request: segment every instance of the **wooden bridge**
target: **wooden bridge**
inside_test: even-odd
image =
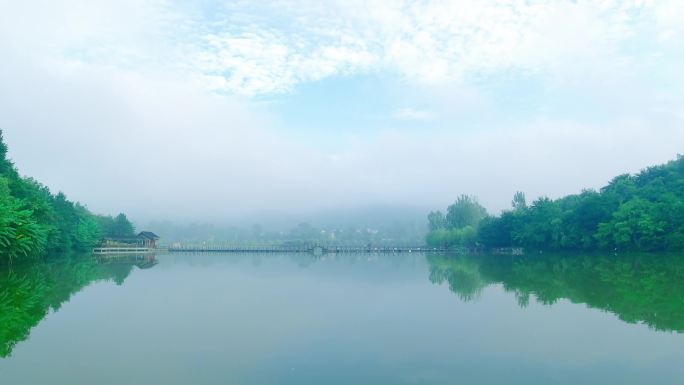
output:
[[[155,248],[133,247],[104,247],[92,249],[95,255],[136,254],[151,254],[163,252],[178,253],[311,253],[316,255],[331,254],[349,254],[370,253],[387,254],[410,253],[426,253],[445,252],[461,254],[474,254],[488,252],[493,254],[516,255],[524,255],[523,248],[503,248],[488,250],[480,248],[466,248],[462,247],[454,248],[419,246],[341,246],[312,244],[314,245],[187,245]]]
[[[303,245],[291,246],[287,245],[247,246],[221,246],[204,245],[200,246],[173,246],[168,248],[168,252],[205,253],[303,253],[324,254],[337,253],[335,254],[350,253],[400,253],[423,252],[443,252],[448,250],[444,248],[436,248],[425,246],[337,246],[315,245]]]
[[[93,254],[99,255],[102,254],[108,255],[111,254],[142,254],[153,253],[157,251],[157,249],[145,247],[138,247],[133,246],[129,247],[99,247],[93,249]]]

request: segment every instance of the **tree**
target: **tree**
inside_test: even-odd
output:
[[[520,191],[517,191],[514,195],[513,199],[512,200],[512,205],[513,209],[517,211],[526,209],[527,207],[526,198],[524,193]]]
[[[612,179],[607,186],[602,189],[601,193],[607,196],[618,205],[624,203],[636,194],[637,187],[634,182],[634,178],[628,174],[623,174]]]
[[[631,250],[661,250],[665,248],[662,238],[665,233],[666,223],[658,219],[657,206],[653,203],[639,198],[635,198],[622,205],[614,214],[610,222],[600,224],[596,237],[601,245],[605,246]]]
[[[531,206],[527,206],[524,194],[518,191],[512,199],[513,210],[502,213],[499,217],[489,217],[479,222],[478,217],[482,213],[473,197],[462,196],[450,207],[446,216],[447,230],[470,225],[478,230],[477,238],[480,244],[491,247],[520,246],[537,250],[579,250],[608,249],[656,251],[665,250],[684,250],[684,157],[678,156],[676,160],[657,166],[649,167],[635,175],[624,174],[614,178],[610,183],[599,191],[587,190],[555,200],[543,197],[533,202]],[[453,242],[454,234],[443,232],[430,237],[433,241],[438,239],[446,243]]]
[[[101,217],[105,220],[95,216],[84,207],[68,200],[62,192],[54,196],[48,188],[32,178],[21,177],[13,165],[7,158],[7,147],[0,129],[0,262],[9,260],[34,258],[51,254],[68,252],[73,250],[86,251],[93,247],[103,233],[103,228],[106,227],[109,233],[115,232],[123,236],[133,236],[133,226],[122,213],[116,220],[110,217]]]
[[[45,250],[48,231],[46,227],[38,223],[33,216],[33,212],[29,209],[22,207],[21,202],[10,195],[6,177],[0,177],[0,257],[11,261],[20,258],[26,258],[36,256]]]
[[[113,231],[113,235],[117,237],[121,237],[123,238],[127,237],[131,237],[135,235],[135,231],[133,225],[128,219],[125,214],[121,213],[114,219]]]
[[[523,245],[537,249],[558,249],[561,232],[561,213],[557,203],[546,197],[541,197],[535,201],[526,212],[521,223],[522,225],[513,230],[512,238]]]
[[[12,167],[11,162],[7,158],[8,147],[5,143],[2,131],[0,128],[0,175],[6,175]]]
[[[430,232],[446,228],[446,219],[444,215],[441,211],[433,211],[428,214],[428,227]]]
[[[440,211],[429,212],[428,221],[429,232],[426,237],[426,243],[431,246],[450,247],[474,247],[477,243],[477,231],[480,221],[487,217],[486,209],[480,205],[475,197],[465,195],[461,195],[453,204],[448,207],[446,216]]]
[[[478,223],[488,215],[485,208],[479,204],[476,198],[466,195],[460,195],[454,203],[447,208],[446,221],[448,228],[462,228],[467,226],[471,226],[477,229]]]
[[[511,237],[511,231],[513,227],[514,212],[505,212],[499,217],[487,217],[480,222],[479,230],[477,236],[479,243],[493,247],[506,247],[514,245],[514,243]]]
[[[102,234],[100,229],[97,224],[96,220],[91,216],[85,216],[80,219],[74,233],[74,248],[79,251],[86,251],[101,238]]]

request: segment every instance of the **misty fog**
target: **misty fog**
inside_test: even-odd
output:
[[[277,12],[264,4],[270,22],[307,12],[332,25],[330,35],[316,36],[316,25],[271,26],[250,35],[250,25],[233,19],[234,5],[213,17],[237,25],[175,39],[202,16],[181,4],[75,2],[72,8],[54,6],[49,2],[4,3],[0,18],[0,123],[18,169],[99,213],[125,212],[141,227],[155,221],[251,226],[256,223],[276,229],[309,221],[324,226],[345,226],[351,213],[358,213],[360,225],[375,225],[363,217],[377,209],[398,214],[403,218],[385,217],[385,224],[418,222],[431,209],[442,209],[460,194],[475,195],[492,214],[509,207],[512,195],[520,189],[531,199],[544,195],[555,197],[605,185],[612,177],[673,159],[684,144],[681,77],[669,77],[681,62],[674,37],[663,38],[651,49],[672,60],[655,60],[627,49],[641,44],[628,33],[588,44],[608,29],[681,36],[681,29],[664,18],[653,18],[649,27],[595,15],[591,5],[574,7],[578,21],[586,11],[590,27],[574,43],[572,55],[585,59],[574,66],[564,65],[564,54],[548,49],[540,37],[553,31],[552,39],[565,36],[552,25],[538,24],[512,46],[535,60],[515,61],[508,51],[487,53],[498,59],[483,68],[470,65],[466,41],[459,29],[448,29],[449,38],[466,44],[464,52],[447,49],[442,56],[421,57],[416,47],[447,44],[421,23],[425,12],[439,13],[438,6],[417,10],[412,20],[370,9],[367,21],[345,11],[338,16],[370,34],[376,24],[387,26],[375,41],[354,32],[349,44],[336,41],[347,32],[318,8],[290,7]],[[414,21],[408,40],[402,41],[392,27]],[[480,26],[482,33],[506,35],[492,24]],[[473,14],[491,11],[488,6],[471,5]],[[558,10],[548,5],[545,17],[552,18]],[[438,45],[423,54],[439,55]],[[302,52],[301,44],[319,53]],[[435,68],[420,64],[434,59]],[[620,60],[632,63],[629,69],[620,65]],[[377,52],[365,43],[379,45]]]

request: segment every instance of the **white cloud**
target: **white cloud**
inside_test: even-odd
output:
[[[249,95],[287,91],[300,82],[315,81],[328,76],[362,71],[370,67],[375,59],[363,46],[348,42],[344,44],[328,44],[317,46],[308,41],[295,37],[283,36],[275,32],[257,30],[236,36],[226,33],[209,35],[205,37],[207,45],[192,58],[196,69],[203,76],[208,76],[213,79],[224,79],[214,84],[214,89],[232,91]]]
[[[414,133],[387,131],[359,145],[340,158],[344,163],[342,174],[351,174],[350,170],[363,169],[363,174],[357,178],[355,186],[362,186],[367,199],[402,204],[414,202],[434,202],[444,207],[458,195],[463,193],[477,195],[488,209],[495,211],[508,208],[511,197],[518,190],[525,191],[531,200],[543,195],[555,198],[568,194],[578,193],[584,188],[601,188],[615,175],[637,172],[644,167],[665,162],[674,158],[684,142],[684,130],[674,122],[660,122],[655,127],[651,121],[615,121],[605,124],[583,124],[570,121],[540,119],[521,126],[499,126],[487,131],[473,132],[448,132],[427,136],[422,132]]]
[[[411,108],[403,108],[394,112],[391,117],[394,119],[404,121],[422,121],[427,122],[432,121],[436,118],[435,114],[430,111],[426,110],[417,109]]]
[[[351,0],[335,2],[239,2],[210,12],[167,1],[47,1],[3,3],[0,18],[0,122],[20,170],[102,212],[126,211],[136,218],[224,219],[261,210],[297,210],[371,203],[444,204],[460,193],[477,194],[493,210],[504,207],[515,190],[526,190],[532,197],[546,192],[554,196],[604,184],[612,175],[671,159],[684,142],[680,65],[672,56],[680,32],[675,1],[671,13],[658,2],[577,1],[517,2],[459,1],[372,2]],[[351,139],[338,132],[333,139],[299,141],[273,129],[274,110],[235,95],[257,95],[288,92],[299,84],[335,76],[361,73],[397,77],[411,85],[411,98],[398,100],[399,111],[394,104],[378,114],[416,124],[439,118],[459,130],[407,132],[375,129]],[[479,78],[512,71],[540,75],[558,82],[587,79],[576,95],[599,96],[611,117],[595,123],[565,98],[561,117],[542,118],[533,106],[523,112],[522,123],[493,118],[479,132],[464,126],[458,111],[473,109],[484,118],[497,114],[499,105],[518,106],[490,100],[484,86],[478,87]],[[671,36],[662,47],[653,38],[665,33]]]
[[[299,83],[316,81],[330,76],[366,73],[393,73],[408,82],[435,85],[513,71],[545,75],[564,80],[591,77],[597,81],[634,70],[644,58],[639,56],[644,49],[665,55],[676,46],[658,46],[657,39],[675,41],[683,31],[682,2],[675,0],[647,1],[630,0],[614,1],[484,1],[478,0],[388,1],[335,0],[324,2],[297,1],[224,3],[208,1],[197,4],[167,0],[84,1],[74,0],[60,2],[35,0],[8,4],[0,15],[0,31],[17,51],[40,47],[63,59],[156,71],[160,68],[176,71],[181,76],[198,79],[210,89],[245,95],[273,94],[290,91]]]
[[[195,70],[226,78],[221,87],[226,91],[250,94],[278,92],[289,90],[298,83],[317,80],[332,75],[378,71],[390,71],[411,82],[427,84],[462,81],[470,77],[513,70],[550,75],[558,79],[582,76],[612,76],[632,64],[634,39],[670,31],[673,24],[666,16],[660,16],[655,24],[650,20],[669,6],[665,4],[631,1],[540,1],[536,2],[474,1],[367,2],[363,1],[336,1],[317,6],[307,2],[285,1],[271,7],[265,6],[259,10],[271,16],[259,22],[242,22],[227,11],[222,24],[231,26],[196,38],[208,41],[209,45],[201,44]]]
[[[311,210],[379,204],[444,206],[460,193],[476,194],[492,211],[506,207],[514,190],[525,190],[530,198],[543,194],[558,196],[579,191],[583,187],[601,187],[611,176],[668,160],[681,150],[684,134],[676,121],[614,121],[600,125],[543,119],[516,126],[501,123],[483,131],[420,132],[388,130],[369,136],[358,137],[331,150],[322,150],[317,146],[304,144],[268,129],[273,125],[268,112],[250,103],[196,89],[195,85],[163,77],[153,78],[115,69],[73,68],[58,71],[32,68],[24,73],[13,70],[0,72],[0,120],[13,157],[20,169],[57,190],[66,191],[70,197],[86,203],[97,212],[114,213],[123,210],[139,221],[160,218],[180,220],[229,221],[264,212],[294,215]],[[405,109],[402,114],[419,118],[425,111]]]

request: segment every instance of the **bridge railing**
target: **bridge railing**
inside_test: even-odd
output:
[[[152,251],[152,249],[143,247],[100,247],[92,249],[94,254],[107,254],[128,253],[146,253]]]
[[[175,245],[167,247],[169,252],[262,252],[266,253],[271,252],[318,252],[329,253],[378,252],[386,253],[389,252],[433,252],[448,251],[444,248],[423,246],[355,246],[333,245],[248,245],[244,246],[238,245]]]

